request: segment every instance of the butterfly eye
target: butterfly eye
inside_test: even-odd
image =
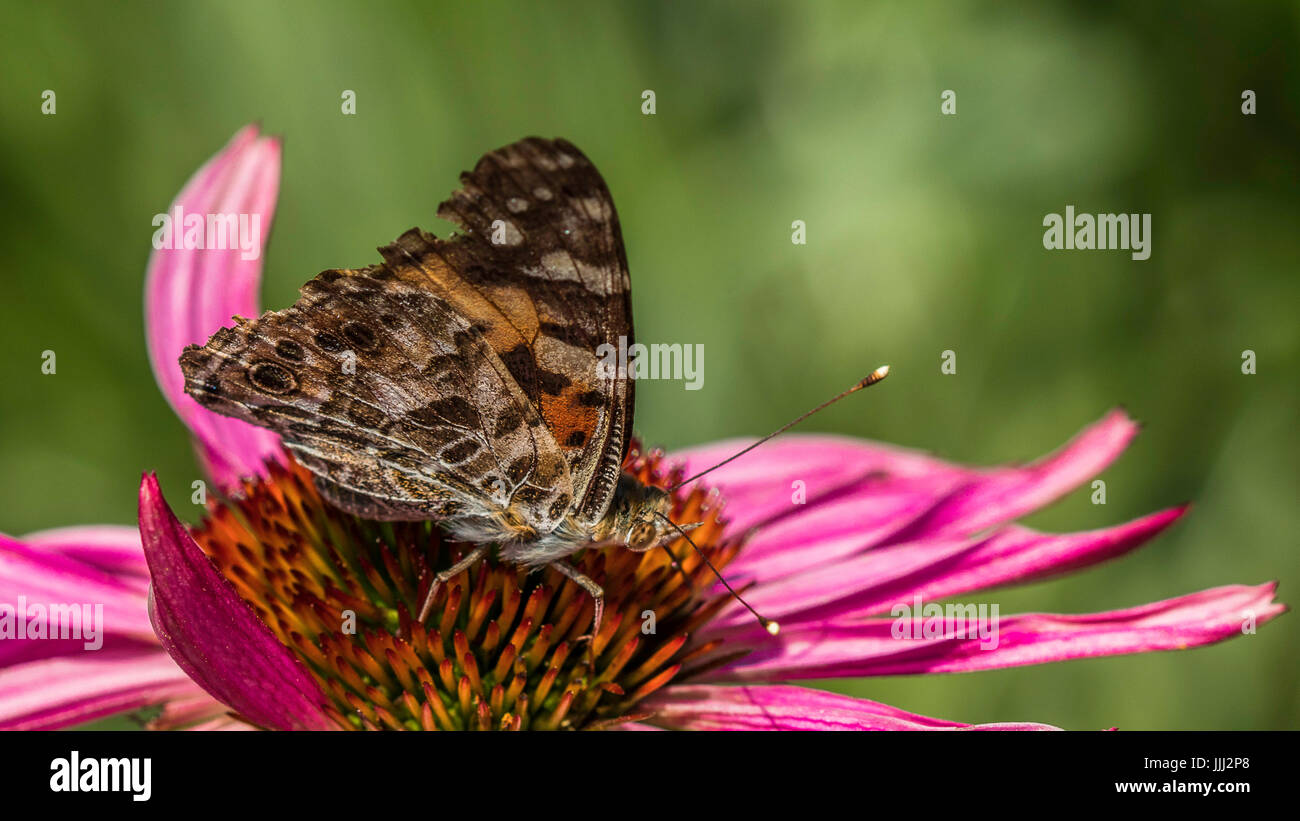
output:
[[[640,521],[633,525],[629,530],[625,541],[628,548],[634,551],[640,552],[649,549],[654,543],[657,533],[655,526],[647,521]]]

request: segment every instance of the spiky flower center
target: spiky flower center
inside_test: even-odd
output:
[[[636,703],[717,650],[718,642],[690,644],[689,637],[727,601],[713,593],[715,579],[685,539],[640,555],[620,547],[580,551],[571,562],[604,588],[606,606],[600,632],[590,636],[595,603],[582,588],[550,568],[533,573],[489,559],[458,575],[440,589],[427,622],[414,620],[434,575],[473,549],[475,545],[452,541],[430,522],[377,523],[345,514],[322,500],[305,469],[273,465],[269,479],[246,483],[241,499],[210,503],[207,518],[194,530],[194,538],[278,638],[300,657],[332,703],[326,708],[343,729],[594,729],[638,717]],[[671,519],[680,524],[703,523],[690,536],[715,566],[722,569],[739,551],[741,540],[724,536],[717,496],[697,489],[674,497]],[[664,476],[659,453],[641,456],[634,450],[623,467],[645,482],[666,486],[681,476]]]

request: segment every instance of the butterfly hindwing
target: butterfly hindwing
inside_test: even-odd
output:
[[[180,359],[189,394],[212,410],[275,430],[334,503],[354,514],[377,519],[461,518],[474,527],[504,511],[513,512],[520,530],[550,532],[568,509],[573,493],[567,464],[544,424],[503,363],[472,324],[435,294],[404,282],[328,270],[306,284],[296,305],[220,331],[203,347],[189,346]]]

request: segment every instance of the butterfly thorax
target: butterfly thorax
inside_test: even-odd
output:
[[[594,522],[584,522],[576,515],[567,516],[554,531],[533,538],[507,540],[500,549],[501,558],[528,566],[538,566],[559,560],[593,544],[620,544],[639,553],[657,544],[666,536],[663,524],[671,509],[671,496],[661,488],[645,484],[629,473],[622,473],[610,503],[604,514]]]

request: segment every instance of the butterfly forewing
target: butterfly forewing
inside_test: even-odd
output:
[[[512,509],[526,526],[545,533],[556,526],[574,495],[566,463],[546,428],[499,358],[467,321],[435,295],[408,284],[327,271],[304,286],[302,299],[292,307],[219,332],[202,349],[192,345],[181,357],[188,392],[206,407],[277,431],[298,460],[316,475],[323,490],[335,503],[356,514],[379,519],[416,519],[482,515],[485,509]]]

